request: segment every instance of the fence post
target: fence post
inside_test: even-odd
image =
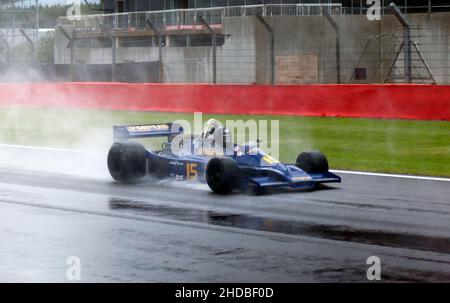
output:
[[[334,29],[336,33],[336,63],[337,79],[337,83],[340,84],[341,82],[341,64],[340,43],[340,29],[339,27],[332,18],[325,8],[322,9],[323,14]]]
[[[389,6],[393,13],[397,19],[403,26],[404,38],[404,49],[405,71],[405,82],[410,83],[412,82],[412,65],[411,42],[411,31],[409,22],[406,19],[401,13],[398,7],[392,2]]]
[[[23,28],[19,28],[19,31],[22,35],[27,41],[30,45],[32,56],[32,62],[35,63],[36,61],[37,56],[36,55],[36,47],[35,43],[28,35],[24,30]]]
[[[112,45],[112,49],[111,47],[112,53],[112,75],[111,73],[112,82],[114,82],[117,80],[116,69],[116,39],[110,32],[102,22],[101,20],[97,19],[97,21],[102,30],[107,36],[111,41]]]
[[[211,34],[212,38],[213,58],[213,84],[216,84],[217,82],[217,74],[216,55],[217,41],[216,37],[217,37],[216,33],[205,20],[202,16],[199,16],[198,18],[200,22],[204,25]]]
[[[57,27],[66,38],[67,39],[69,40],[68,46],[70,46],[70,63],[71,81],[75,80],[74,79],[74,53],[75,33],[74,31],[72,36],[70,36],[64,28],[60,25],[57,26]]]
[[[275,56],[274,37],[274,31],[266,21],[260,14],[256,14],[256,17],[259,22],[263,25],[267,32],[268,32],[270,41],[271,57],[271,81],[270,79],[271,84],[275,84]]]
[[[163,75],[162,48],[162,36],[158,29],[154,26],[148,18],[146,18],[145,23],[156,35],[158,39],[158,50],[159,70],[159,82],[162,83],[163,83]]]
[[[8,64],[10,60],[10,49],[8,41],[0,34],[0,41],[4,44],[6,53],[5,56],[5,63],[7,63]]]

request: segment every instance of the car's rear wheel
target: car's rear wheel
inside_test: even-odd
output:
[[[117,181],[126,183],[135,181],[143,177],[146,172],[146,166],[145,149],[143,145],[136,142],[117,142],[112,145],[109,151],[107,159],[107,163],[109,171],[112,177]]]
[[[237,187],[238,183],[239,173],[237,163],[233,159],[229,158],[213,158],[207,163],[206,173],[206,177],[207,183],[211,189],[216,193],[221,194],[227,194]]]
[[[303,152],[298,155],[296,162],[296,166],[298,167],[307,173],[320,173],[326,172],[330,169],[328,163],[326,156],[320,152],[316,151],[311,152]]]

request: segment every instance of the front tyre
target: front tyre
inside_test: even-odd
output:
[[[118,142],[113,144],[109,151],[107,159],[107,163],[109,171],[114,180],[124,183],[133,182],[145,176],[146,170],[146,166],[145,149],[143,145],[136,142]]]
[[[303,152],[298,155],[296,162],[296,166],[301,169],[307,173],[323,173],[328,172],[329,168],[328,162],[326,156],[320,152],[315,151],[313,152]]]
[[[239,175],[237,163],[233,159],[229,158],[213,158],[207,163],[206,174],[206,180],[208,185],[213,192],[220,194],[227,194],[237,187]]]

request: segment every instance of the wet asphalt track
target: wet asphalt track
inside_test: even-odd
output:
[[[450,282],[450,182],[341,174],[344,182],[311,192],[281,192],[263,196],[254,196],[238,193],[228,196],[218,196],[211,193],[205,185],[149,180],[133,185],[123,185],[112,182],[106,170],[104,154],[11,148],[2,146],[0,150],[0,282],[66,282],[67,257],[78,256],[82,261],[82,282],[355,282],[366,282],[366,258],[377,255],[381,260],[381,276],[383,281],[425,281]]]

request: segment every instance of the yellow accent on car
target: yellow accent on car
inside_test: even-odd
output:
[[[166,124],[154,124],[150,125],[144,125],[128,126],[127,129],[130,132],[143,132],[154,131],[169,130],[169,126]]]
[[[304,176],[300,177],[295,177],[291,179],[294,181],[307,181],[312,180],[312,178],[308,176]]]
[[[190,180],[196,180],[198,176],[197,165],[197,163],[186,163],[186,178]]]
[[[263,160],[264,161],[270,164],[279,163],[279,161],[272,157],[268,155],[266,155],[262,158]]]

